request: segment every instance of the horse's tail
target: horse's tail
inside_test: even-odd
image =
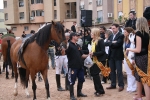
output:
[[[20,79],[21,83],[25,89],[26,85],[26,69],[20,67],[19,70]]]
[[[18,53],[19,57],[19,61],[20,59],[26,67],[25,59],[24,61],[23,54],[27,46],[30,42],[30,39],[27,39],[24,43],[22,47],[19,51]]]
[[[8,47],[7,50],[7,56],[6,63],[12,67],[12,65],[10,55],[10,49],[11,47],[10,40],[7,40]]]

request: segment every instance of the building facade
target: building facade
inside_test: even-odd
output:
[[[146,7],[150,6],[150,0],[114,0],[114,19],[116,20],[120,17],[118,16],[123,16],[124,18],[128,18],[128,15],[130,11],[135,11],[136,13],[136,17],[138,18],[143,16],[143,13]]]
[[[0,34],[1,32],[5,34],[7,33],[6,28],[10,28],[10,27],[5,25],[4,22],[4,14],[3,9],[0,9]]]
[[[4,6],[4,14],[5,24],[11,26],[16,36],[21,36],[23,31],[25,31],[26,34],[30,33],[31,30],[33,30],[37,31],[40,26],[44,23],[54,21],[63,21],[64,19],[64,24],[65,24],[67,28],[69,28],[73,21],[76,21],[76,0],[3,0]]]
[[[112,21],[113,15],[113,0],[78,0],[77,3],[77,8],[78,6],[77,11],[77,20],[78,26],[80,26],[81,14],[81,10],[92,10],[92,14],[93,26],[102,25],[108,26],[112,23],[113,19]]]

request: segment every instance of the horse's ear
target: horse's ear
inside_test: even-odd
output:
[[[6,30],[8,31],[7,27]]]
[[[52,25],[56,25],[56,24],[52,19]]]
[[[59,22],[62,24],[64,23],[64,20]]]

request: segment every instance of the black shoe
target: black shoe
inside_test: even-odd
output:
[[[73,96],[69,98],[71,99],[69,100],[78,100]]]
[[[66,90],[61,87],[58,87],[57,90],[60,91],[64,91]]]
[[[87,97],[87,95],[86,95],[81,92],[77,94],[77,97]]]
[[[93,93],[96,95],[94,96],[103,96],[101,95],[105,94],[105,92],[101,93],[97,92]]]
[[[83,84],[84,83],[78,82],[77,89],[77,97],[87,97],[87,95],[86,95],[81,92]]]

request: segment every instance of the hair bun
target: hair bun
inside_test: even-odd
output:
[[[148,20],[150,20],[150,7],[147,7],[143,13],[143,17],[144,17]]]

